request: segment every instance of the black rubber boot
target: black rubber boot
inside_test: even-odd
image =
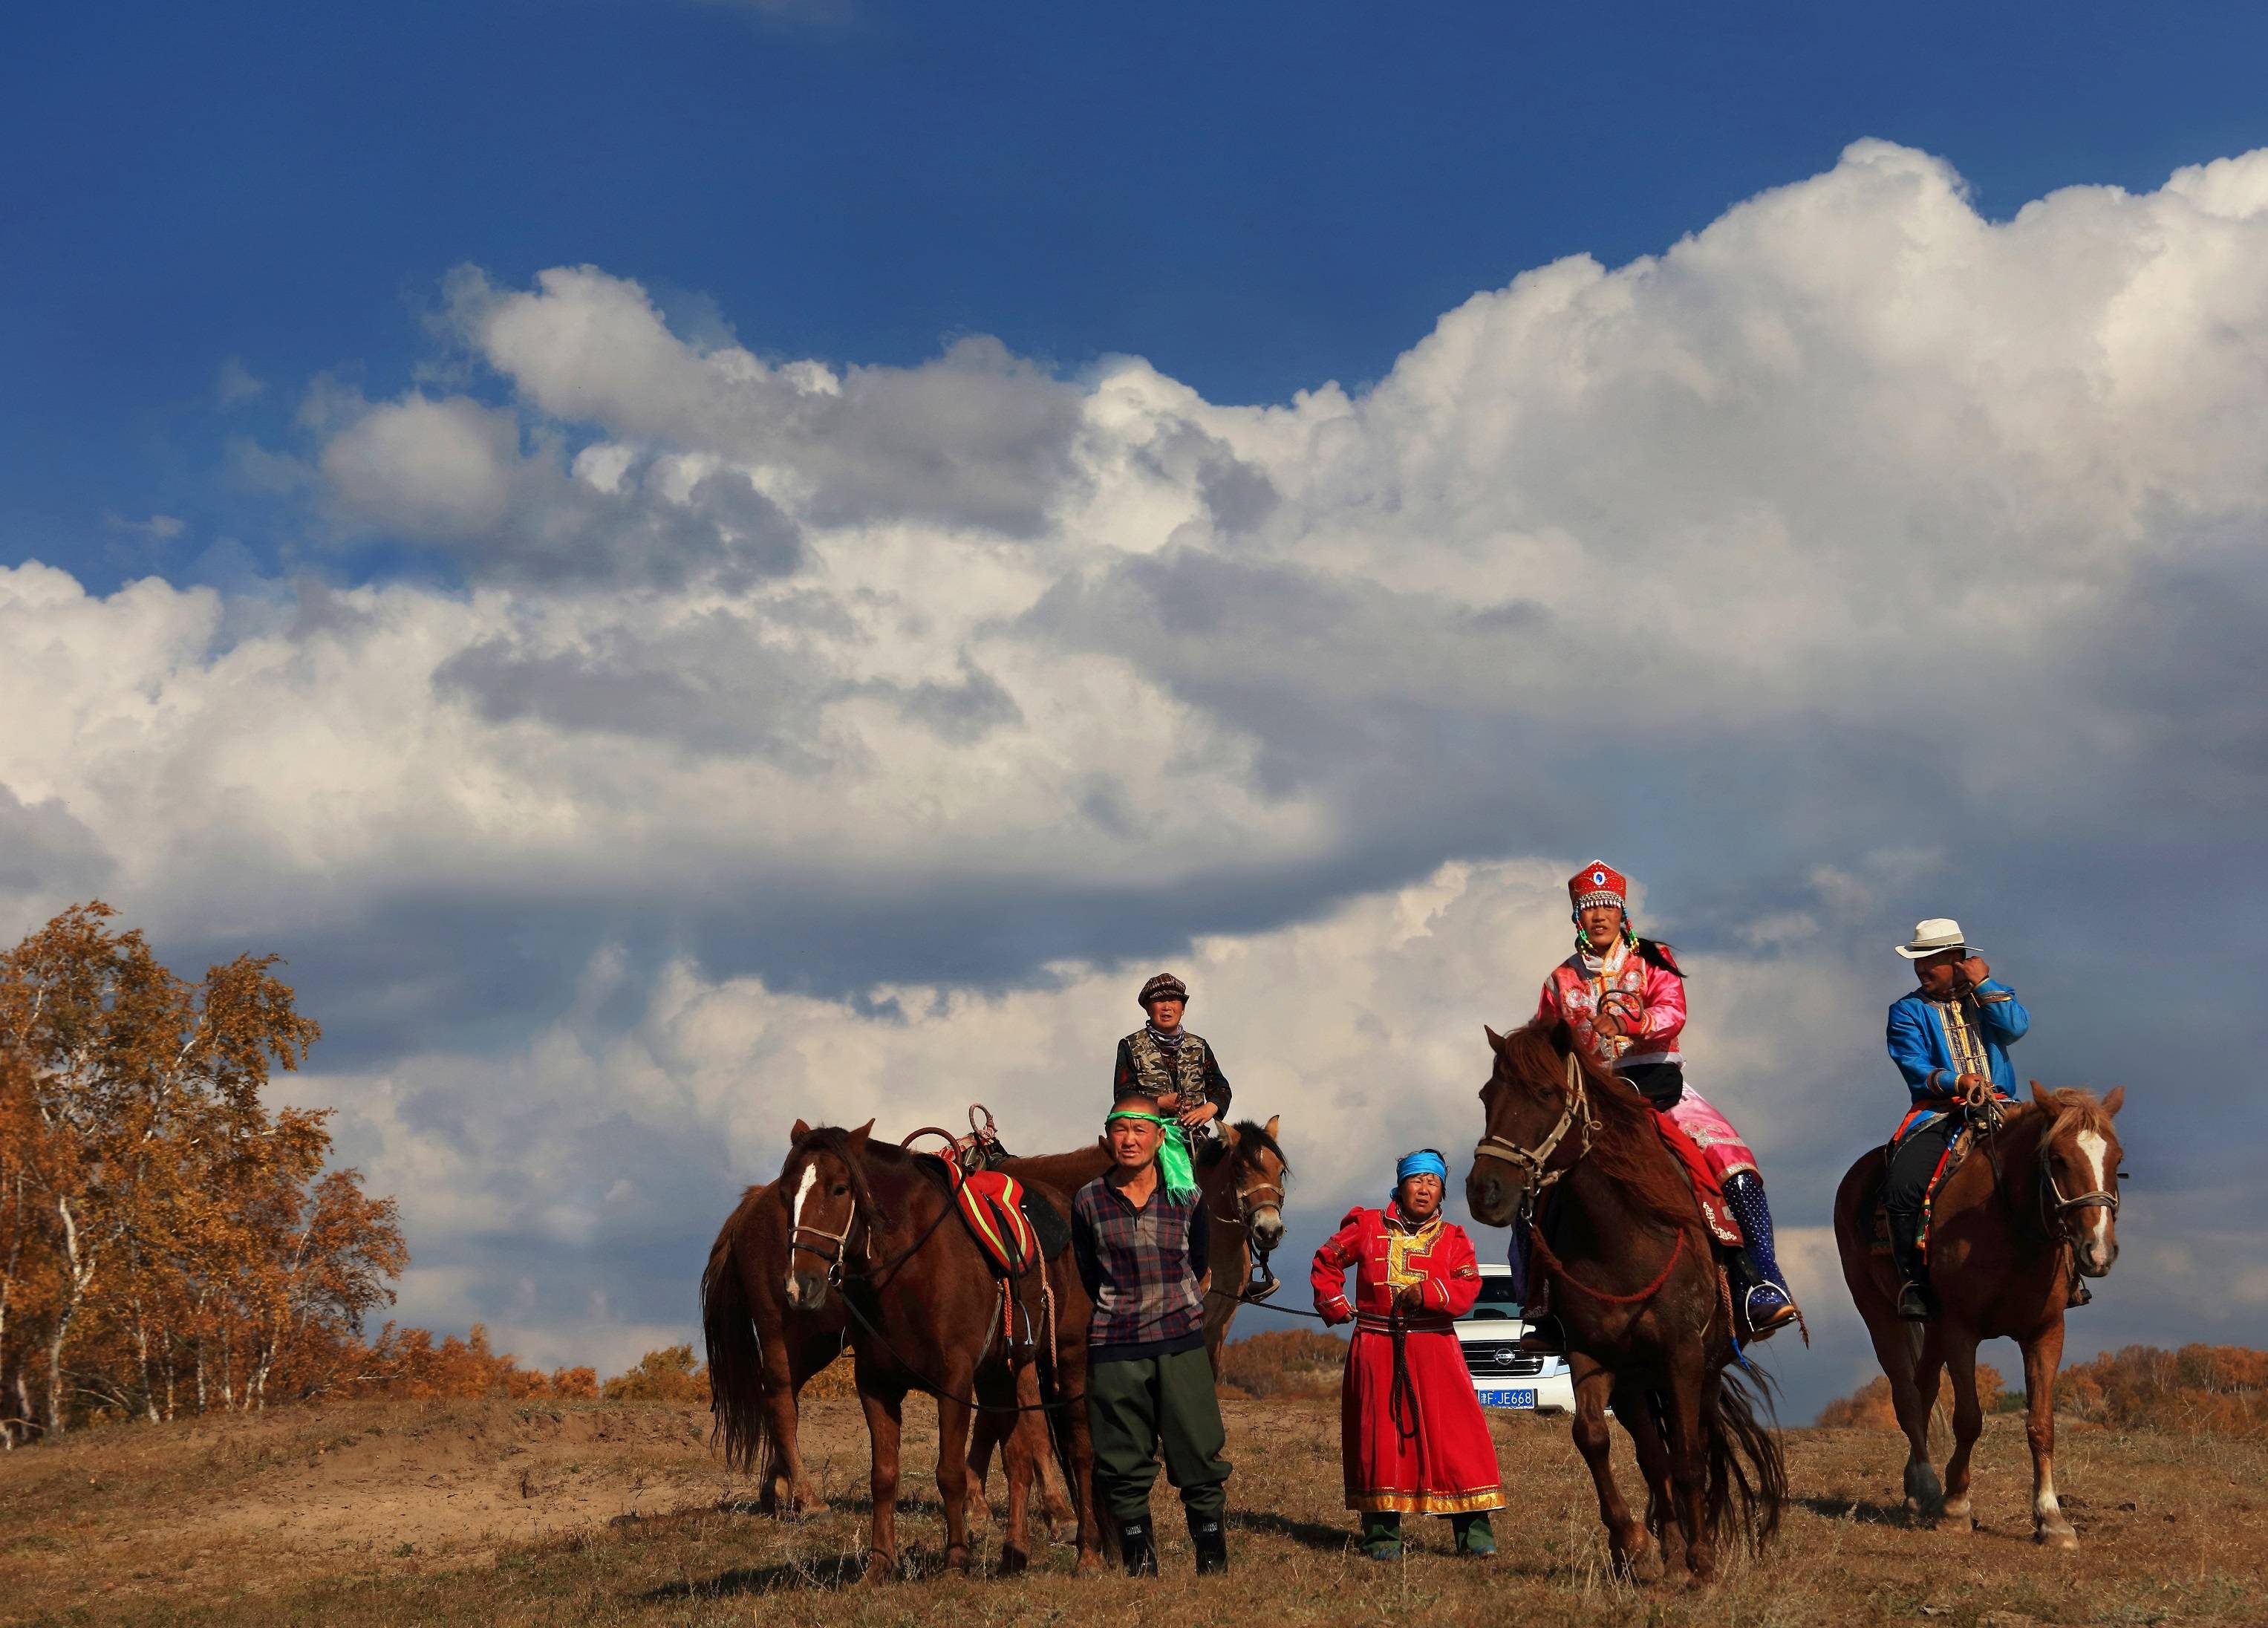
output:
[[[1122,1561],[1127,1576],[1157,1576],[1158,1563],[1149,1521],[1145,1518],[1118,1523],[1117,1533]]]
[[[1926,1260],[1914,1239],[1915,1224],[1906,1218],[1893,1216],[1889,1222],[1893,1261],[1903,1283],[1896,1303],[1896,1315],[1909,1322],[1927,1322],[1935,1315],[1938,1308],[1929,1286]]]
[[[1187,1516],[1188,1527],[1195,1555],[1196,1572],[1199,1575],[1226,1573],[1229,1568],[1224,1520],[1219,1514],[1200,1515],[1193,1512]]]

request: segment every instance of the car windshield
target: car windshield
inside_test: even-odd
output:
[[[1518,1318],[1521,1308],[1521,1298],[1514,1291],[1512,1278],[1507,1275],[1484,1275],[1482,1278],[1478,1295],[1474,1308],[1466,1315],[1470,1319],[1491,1319]]]

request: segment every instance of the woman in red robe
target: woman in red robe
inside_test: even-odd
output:
[[[1403,1513],[1436,1514],[1451,1519],[1458,1553],[1485,1556],[1495,1550],[1487,1512],[1506,1505],[1495,1449],[1452,1325],[1477,1299],[1481,1276],[1466,1232],[1440,1215],[1447,1170],[1442,1154],[1431,1149],[1407,1155],[1397,1166],[1394,1203],[1384,1210],[1356,1208],[1314,1256],[1311,1275],[1317,1311],[1328,1323],[1357,1322],[1344,1375],[1342,1399],[1343,1462],[1348,1508],[1361,1513],[1365,1552],[1377,1560],[1400,1558]],[[1348,1267],[1358,1271],[1353,1303],[1344,1292]]]

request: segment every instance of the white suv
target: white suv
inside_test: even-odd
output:
[[[1482,1406],[1550,1413],[1572,1411],[1573,1400],[1568,1366],[1563,1354],[1521,1352],[1515,1344],[1526,1329],[1507,1266],[1483,1264],[1481,1292],[1473,1308],[1454,1326]]]

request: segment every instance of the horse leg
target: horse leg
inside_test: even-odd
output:
[[[2035,1540],[2071,1551],[2079,1547],[2075,1531],[2061,1512],[2053,1481],[2052,1464],[2054,1448],[2053,1388],[2065,1337],[2064,1322],[2058,1311],[2043,1329],[2021,1344],[2027,1393],[2027,1433],[2033,1459]]]
[[[1631,1578],[1649,1545],[1645,1528],[1633,1519],[1616,1482],[1611,1463],[1611,1442],[1605,1411],[1613,1385],[1613,1374],[1579,1355],[1573,1359],[1576,1406],[1572,1424],[1572,1440],[1594,1477],[1602,1521],[1607,1528],[1613,1564],[1618,1574]]]
[[[964,1398],[974,1378],[966,1365],[957,1365],[948,1369],[939,1389],[952,1394],[939,1396],[939,1453],[936,1473],[946,1523],[946,1564],[948,1569],[965,1575],[971,1568],[968,1527],[968,1456],[972,1410]]]
[[[1053,1428],[1064,1432],[1070,1466],[1068,1492],[1077,1516],[1077,1557],[1074,1571],[1081,1573],[1099,1571],[1104,1565],[1098,1506],[1094,1477],[1094,1459],[1086,1407],[1075,1400],[1059,1412]],[[1083,1344],[1068,1352],[1059,1348],[1058,1393],[1064,1398],[1083,1398],[1087,1389],[1087,1359]]]
[[[1937,1388],[1936,1353],[1930,1350],[1926,1395],[1923,1390],[1923,1360],[1926,1343],[1921,1330],[1894,1316],[1884,1308],[1862,1307],[1877,1359],[1889,1384],[1896,1418],[1908,1441],[1909,1454],[1903,1475],[1903,1492],[1908,1513],[1932,1522],[1943,1514],[1943,1490],[1930,1459],[1928,1433]]]
[[[1714,1544],[1706,1517],[1710,1440],[1704,1425],[1704,1389],[1719,1382],[1697,1350],[1671,1350],[1670,1381],[1666,1398],[1671,1485],[1678,1522],[1683,1529],[1687,1570],[1693,1583],[1710,1584],[1717,1579]]]
[[[1646,1526],[1660,1546],[1660,1567],[1663,1575],[1685,1564],[1685,1546],[1683,1528],[1675,1520],[1672,1492],[1670,1455],[1660,1425],[1653,1396],[1638,1387],[1618,1387],[1611,1398],[1616,1414],[1631,1434],[1647,1489]]]
[[[872,1585],[889,1580],[895,1575],[895,1519],[900,1477],[900,1452],[903,1391],[869,1389],[862,1374],[860,1399],[870,1434],[871,1454],[870,1488],[870,1543],[864,1580]]]
[[[980,1410],[975,1417],[968,1457],[968,1479],[973,1496],[969,1514],[973,1523],[984,1524],[990,1521],[989,1476],[991,1460],[996,1448],[1002,1450],[1003,1464],[1011,1478],[1012,1497],[1014,1470],[1013,1450],[1008,1440],[1014,1416],[988,1410]],[[981,1390],[980,1400],[996,1400]]]
[[[1025,1571],[1029,1560],[1028,1510],[1032,1478],[1039,1465],[1025,1421],[1037,1416],[1029,1414],[980,1412],[978,1428],[981,1433],[991,1420],[1006,1420],[1007,1429],[1000,1435],[1007,1491],[1006,1517],[999,1565],[1000,1574],[1010,1575]],[[1020,1405],[1037,1399],[1036,1374],[1028,1364],[1018,1371],[1012,1403],[1004,1400],[1001,1405]]]
[[[767,1403],[771,1414],[772,1462],[766,1477],[764,1496],[777,1513],[775,1477],[784,1479],[787,1489],[787,1511],[791,1514],[827,1509],[827,1502],[807,1471],[799,1444],[799,1392],[807,1381],[836,1359],[842,1350],[840,1337],[829,1335],[807,1341],[784,1366],[783,1383],[767,1386]]]
[[[1982,1411],[1975,1378],[1977,1338],[1965,1329],[1950,1330],[1943,1336],[1946,1364],[1954,1395],[1953,1424],[1955,1442],[1944,1475],[1944,1514],[1975,1524],[1970,1491],[1972,1451],[1982,1429]]]

